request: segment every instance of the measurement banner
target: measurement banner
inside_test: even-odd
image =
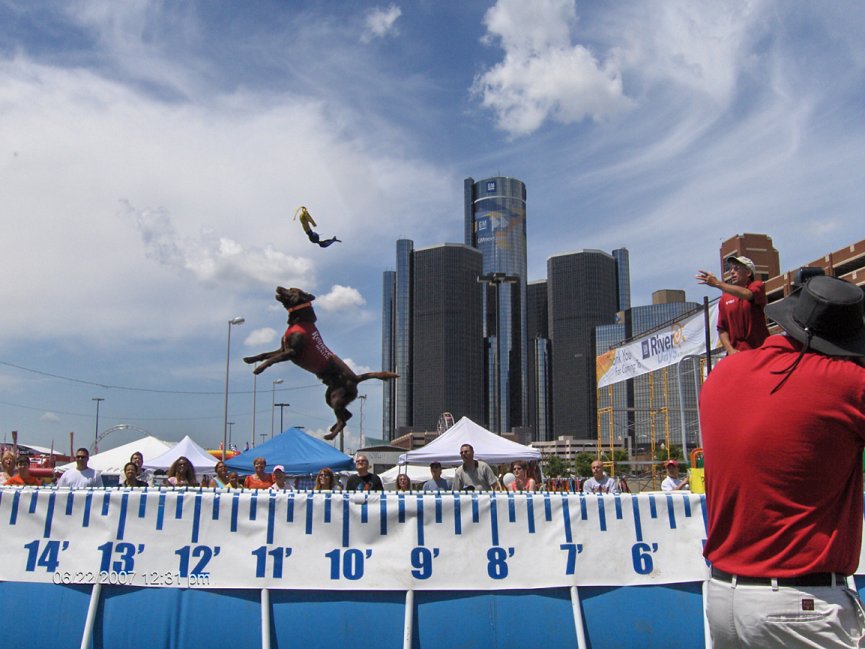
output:
[[[483,493],[337,493],[195,490],[86,490],[1,488],[0,499],[0,580],[68,584],[105,584],[158,587],[341,589],[347,586],[378,590],[481,590],[592,585],[634,585],[701,581],[709,576],[701,551],[705,535],[705,497],[687,494],[604,495]]]

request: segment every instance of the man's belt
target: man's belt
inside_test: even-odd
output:
[[[777,585],[787,587],[832,587],[834,575],[834,585],[846,585],[846,576],[840,573],[821,572],[823,573],[813,573],[795,577],[781,578],[776,579]],[[735,576],[737,585],[753,585],[772,586],[773,577],[755,577],[734,575],[712,567],[711,572],[712,578],[727,582],[732,582]]]

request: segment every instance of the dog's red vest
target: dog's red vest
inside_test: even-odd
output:
[[[324,343],[314,323],[308,322],[299,322],[290,326],[286,330],[283,338],[287,339],[292,334],[297,333],[304,336],[304,341],[299,354],[291,359],[300,367],[315,374],[322,374],[329,366],[329,362],[333,354]]]

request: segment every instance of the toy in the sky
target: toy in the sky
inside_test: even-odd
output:
[[[318,235],[309,225],[317,226],[316,222],[313,219],[305,206],[301,206],[296,212],[293,219],[296,219],[300,213],[300,222],[307,236],[311,242],[323,247],[327,247],[336,242],[342,242],[335,237],[321,241],[320,235]]]

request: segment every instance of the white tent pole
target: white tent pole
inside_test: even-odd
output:
[[[261,645],[262,649],[271,649],[270,624],[270,604],[269,591],[266,587],[261,590]]]
[[[570,591],[573,616],[575,625],[577,645],[578,649],[585,649],[587,645],[585,635],[584,623],[582,614],[577,586],[571,586]]]
[[[98,610],[101,591],[101,582],[97,580],[94,584],[91,593],[84,630],[80,646],[80,649],[89,649],[91,642],[96,617]]]
[[[406,590],[404,621],[403,646],[403,649],[411,649],[412,645],[413,625],[414,599],[413,589]]]

